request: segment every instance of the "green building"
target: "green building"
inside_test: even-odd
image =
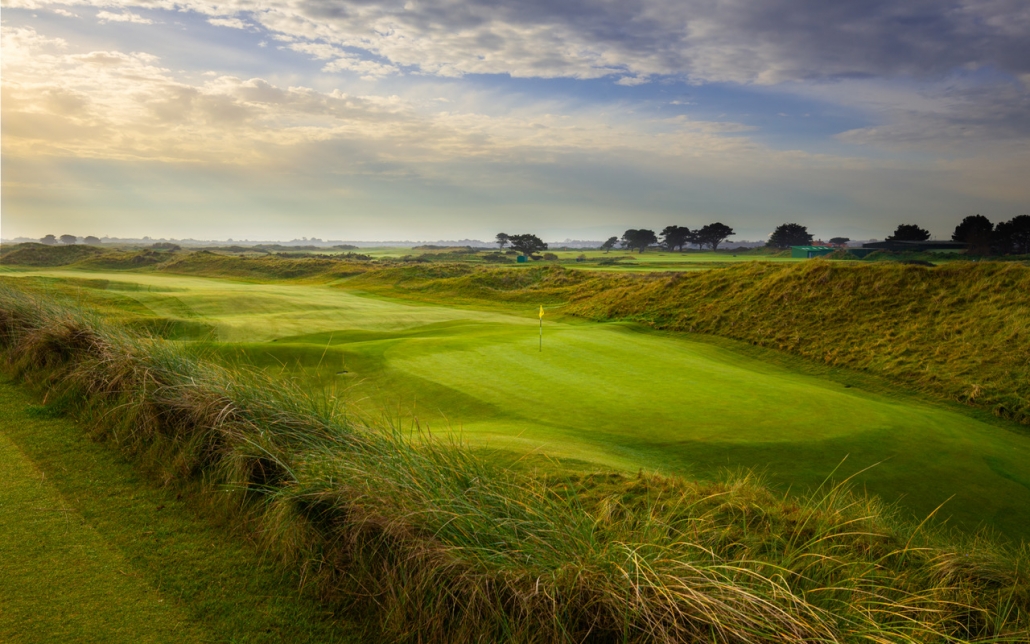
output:
[[[837,248],[826,246],[792,246],[791,249],[792,253],[791,258],[810,258],[817,257],[829,254],[835,251]]]

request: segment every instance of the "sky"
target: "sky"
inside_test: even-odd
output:
[[[718,220],[735,228],[737,239],[763,240],[778,223],[800,222],[818,237],[884,238],[900,223],[915,223],[946,239],[963,216],[980,213],[997,222],[1030,211],[1030,2],[1023,0],[396,0],[2,0],[1,236],[6,239],[67,234],[123,237],[383,240],[490,239],[498,232],[535,233],[547,240],[608,238],[630,228],[695,227]]]

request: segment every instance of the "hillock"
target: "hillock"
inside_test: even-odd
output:
[[[47,245],[35,243],[25,243],[6,250],[0,256],[0,264],[29,266],[36,267],[50,267],[70,265],[105,253],[104,249],[83,244],[63,245]]]

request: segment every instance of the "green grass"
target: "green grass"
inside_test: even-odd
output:
[[[296,575],[282,575],[242,536],[199,516],[188,506],[191,496],[156,487],[116,453],[89,440],[81,428],[61,414],[59,407],[39,405],[7,381],[0,383],[0,466],[4,473],[0,496],[0,641],[12,642],[359,642],[356,630],[344,627],[312,599],[299,596]]]
[[[210,499],[259,535],[286,570],[299,571],[331,606],[361,606],[373,611],[390,637],[413,642],[474,641],[727,642],[741,643],[1026,641],[1030,603],[1029,552],[898,520],[880,501],[829,484],[807,496],[773,494],[749,476],[730,476],[712,484],[643,475],[631,479],[615,475],[534,478],[495,466],[458,445],[423,434],[411,437],[383,425],[357,423],[333,398],[312,398],[283,381],[200,363],[173,344],[141,338],[111,327],[75,308],[5,290],[0,296],[0,340],[9,373],[40,389],[111,446],[162,474],[172,488],[197,489],[191,501]]]
[[[801,360],[785,360],[782,354],[735,343],[649,332],[633,325],[588,323],[571,317],[545,318],[545,351],[538,352],[535,306],[500,302],[490,312],[365,296],[325,286],[259,284],[147,274],[95,274],[85,283],[80,272],[52,272],[52,286],[105,307],[109,315],[158,321],[147,328],[174,330],[170,337],[184,337],[168,320],[204,325],[219,342],[204,341],[193,346],[224,362],[257,365],[276,376],[294,380],[312,392],[333,387],[355,415],[386,415],[404,427],[414,419],[436,432],[459,432],[477,447],[500,450],[499,460],[531,453],[634,472],[640,469],[714,478],[722,468],[754,467],[781,489],[811,490],[844,460],[843,474],[877,465],[856,479],[858,484],[920,517],[944,503],[939,515],[968,531],[987,526],[1018,540],[1030,537],[1030,438],[1014,426],[978,417],[972,411],[925,401],[885,382],[830,368],[810,369]]]

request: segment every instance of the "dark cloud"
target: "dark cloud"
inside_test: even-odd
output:
[[[297,12],[313,22],[322,23],[355,42],[363,38],[367,47],[402,65],[444,65],[462,72],[486,72],[559,76],[579,76],[624,70],[630,73],[680,75],[696,80],[765,81],[893,76],[934,77],[962,67],[989,66],[1012,74],[1030,73],[1030,4],[1022,0],[969,0],[954,2],[935,0],[638,0],[619,2],[528,0],[417,1],[373,2],[326,0],[306,0],[278,11]]]

